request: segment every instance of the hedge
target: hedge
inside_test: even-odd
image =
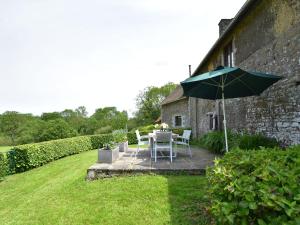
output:
[[[255,151],[235,150],[228,153],[220,160],[216,160],[214,167],[208,168],[207,173],[208,180],[211,186],[208,190],[211,200],[211,211],[219,225],[220,224],[300,224],[300,145],[286,150],[272,149],[264,149]]]
[[[137,140],[135,131],[131,132],[133,131],[129,132],[128,131],[127,136],[128,143],[129,145],[133,144],[137,144],[139,142]]]
[[[114,139],[113,134],[101,134],[99,135],[92,135],[88,136],[90,139],[92,147],[92,149],[96,149],[104,147],[103,146],[103,144],[114,141]]]
[[[37,167],[41,166],[47,163],[58,159],[63,157],[98,148],[103,146],[104,143],[114,139],[112,134],[107,134],[105,135],[100,135],[84,136],[62,139],[43,142],[31,144],[20,145],[15,147],[8,153],[9,168],[11,172],[21,172]]]
[[[0,151],[0,182],[7,173],[7,161],[4,154],[5,153],[1,153]]]

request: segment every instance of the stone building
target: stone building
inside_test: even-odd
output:
[[[173,127],[177,128],[190,127],[189,103],[189,98],[184,96],[183,95],[183,90],[179,84],[174,91],[165,99],[164,100],[161,105],[161,121]]]
[[[227,123],[230,129],[238,131],[247,131],[251,133],[262,133],[267,136],[273,137],[288,144],[300,144],[300,0],[248,0],[233,19],[222,19],[219,24],[219,38],[212,47],[192,75],[197,75],[214,69],[219,65],[239,67],[246,70],[268,73],[283,76],[284,78],[270,87],[259,96],[226,100]],[[211,130],[222,129],[222,114],[220,102],[200,99],[182,97],[178,87],[171,95],[179,97],[177,101],[174,97],[170,107],[162,104],[162,122],[167,122],[167,114],[175,112],[185,116],[185,120],[189,121],[194,136],[199,136]]]

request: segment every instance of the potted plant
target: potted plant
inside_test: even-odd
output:
[[[127,136],[125,130],[115,130],[113,133],[115,143],[118,143],[119,147],[119,152],[126,152],[128,149],[128,143]]]
[[[98,162],[101,163],[111,163],[118,159],[119,157],[119,147],[112,142],[108,142],[103,145],[103,147],[98,150]]]

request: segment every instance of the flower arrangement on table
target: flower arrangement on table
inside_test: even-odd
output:
[[[158,128],[162,131],[167,131],[169,127],[168,124],[164,123],[160,123],[162,124],[156,124],[155,127],[157,130]]]

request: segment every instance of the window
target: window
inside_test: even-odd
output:
[[[234,60],[233,45],[232,41],[230,41],[230,42],[224,49],[223,55],[224,59],[224,66],[229,67],[233,67],[234,65]]]
[[[208,115],[209,123],[209,130],[217,130],[219,129],[218,122],[218,117],[215,113],[211,112],[206,115]]]
[[[177,127],[181,127],[182,125],[182,116],[175,116],[175,126]]]

